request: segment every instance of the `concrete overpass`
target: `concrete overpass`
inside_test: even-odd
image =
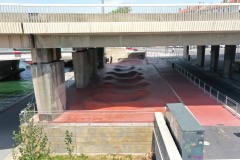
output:
[[[49,113],[62,111],[66,109],[66,96],[63,66],[61,59],[61,52],[60,48],[74,48],[72,53],[76,86],[78,88],[83,88],[89,84],[90,77],[96,77],[98,66],[104,67],[104,47],[141,46],[168,46],[166,45],[186,46],[184,51],[185,59],[188,55],[188,45],[198,45],[198,64],[204,66],[205,45],[212,45],[212,60],[213,68],[217,66],[219,50],[219,45],[226,45],[225,50],[226,55],[225,60],[224,76],[229,77],[231,73],[231,66],[234,60],[236,49],[236,45],[240,43],[240,24],[239,3],[225,3],[223,4],[173,4],[169,5],[161,4],[145,4],[131,5],[127,4],[117,5],[58,5],[6,4],[0,4],[0,48],[32,48],[32,73],[34,89],[39,112]],[[127,7],[131,9],[131,13],[111,13],[111,11],[119,7]]]
[[[222,3],[220,4],[136,4],[102,5],[98,4],[94,5],[73,5],[69,4],[61,5],[49,5],[45,4],[37,5],[29,4],[25,5],[19,4],[1,4],[0,19],[0,48],[53,48],[88,47],[100,47],[145,46],[190,45],[235,45],[240,44],[239,34],[240,26],[239,3]],[[131,7],[131,13],[112,13],[110,12],[118,7]],[[102,14],[102,8],[106,11]]]

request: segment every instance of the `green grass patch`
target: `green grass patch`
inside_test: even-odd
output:
[[[5,82],[0,82],[0,86],[1,90],[0,89],[0,94],[5,94],[20,93],[25,93],[33,91],[33,86],[31,81],[3,81]]]

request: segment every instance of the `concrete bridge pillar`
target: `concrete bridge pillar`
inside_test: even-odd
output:
[[[183,58],[187,60],[188,60],[189,52],[189,46],[184,46],[183,49]]]
[[[98,50],[99,49],[95,48],[93,50],[93,77],[97,77],[98,69]]]
[[[64,62],[60,60],[61,56],[61,50],[59,49],[54,48],[50,49],[37,49],[33,48],[31,52],[32,52],[32,60],[33,64],[31,66],[32,76],[35,96],[38,110],[40,113],[42,112],[46,113],[61,112],[66,109],[66,94],[65,85],[64,66]]]
[[[197,46],[197,65],[202,66],[200,67],[204,67],[205,55],[205,46]]]
[[[87,48],[80,48],[76,49],[73,49],[76,51],[72,52],[73,66],[74,70],[75,82],[76,88],[83,88],[87,86],[89,82],[90,78],[89,68],[88,57],[88,52]]]
[[[232,65],[235,60],[236,49],[236,45],[227,45],[225,46],[224,59],[224,64],[223,77],[227,78],[231,78],[232,74]]]
[[[88,48],[87,53],[89,68],[88,66],[90,77],[92,77],[93,73],[93,60],[94,48]]]
[[[211,52],[210,67],[210,71],[217,72],[218,66],[219,57],[220,45],[212,45],[211,48]]]
[[[98,65],[99,69],[104,68],[105,64],[105,57],[104,48],[97,48],[98,52],[98,59],[99,67]]]
[[[90,48],[88,49],[89,63],[89,72],[91,77],[95,77],[97,76],[98,66],[98,54],[97,56],[98,50],[95,48]]]

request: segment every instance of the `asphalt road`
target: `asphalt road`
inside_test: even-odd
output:
[[[2,113],[0,113],[0,160],[4,159],[11,151],[13,147],[14,142],[12,139],[12,135],[13,131],[18,131],[19,129],[18,127],[20,123],[19,120],[19,112],[27,106],[27,103],[31,102],[32,96],[27,97],[27,98],[13,106],[13,107]]]

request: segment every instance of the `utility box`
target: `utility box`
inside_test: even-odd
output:
[[[165,116],[166,122],[173,137],[176,144],[181,155],[183,160],[202,160],[203,158],[204,136],[204,130],[203,128],[192,114],[184,104],[180,103],[168,103],[170,104],[166,104]]]

